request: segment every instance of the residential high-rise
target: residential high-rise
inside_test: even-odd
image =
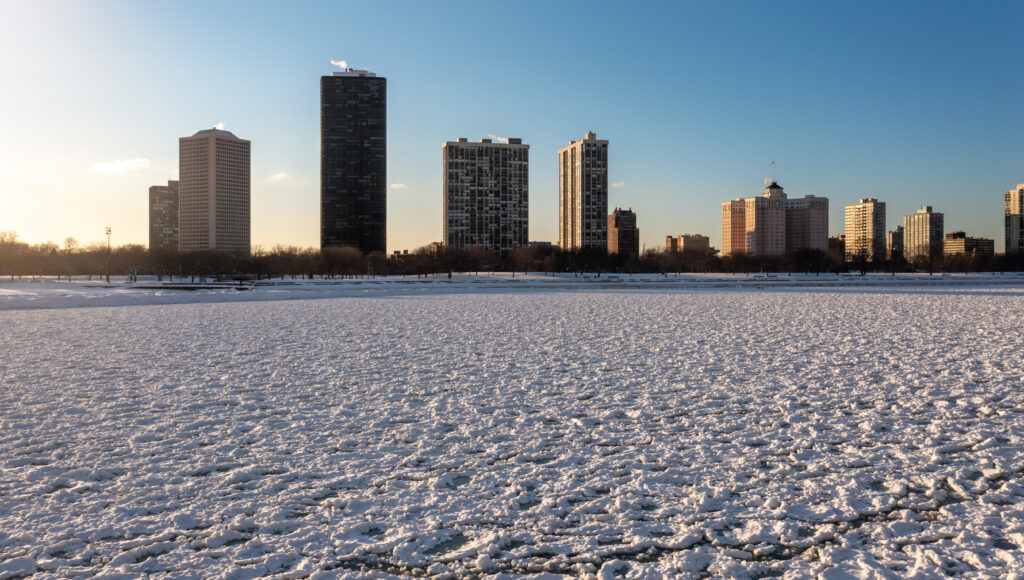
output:
[[[808,195],[802,198],[788,198],[785,202],[786,230],[786,252],[792,252],[802,249],[809,249],[828,252],[828,215],[829,199]]]
[[[1006,254],[1024,252],[1024,184],[1017,184],[1016,189],[1006,190],[1004,194],[1005,249]]]
[[[250,191],[251,186],[250,163],[250,141],[238,138],[230,132],[214,128],[200,131],[191,136],[179,138],[179,207],[178,216],[179,236],[178,247],[181,252],[212,249],[247,255],[250,250]]]
[[[167,186],[150,186],[149,191],[149,250],[178,250],[179,238],[179,229],[178,225],[179,213],[179,181],[168,181]]]
[[[745,203],[743,198],[722,202],[723,246],[722,255],[731,256],[746,253],[746,228]]]
[[[356,248],[365,253],[386,251],[386,79],[364,70],[349,69],[321,77],[320,92],[321,247],[348,246]]]
[[[752,256],[782,256],[786,251],[786,205],[787,197],[782,187],[775,182],[771,182],[760,196],[745,198],[724,202],[722,206],[723,224],[723,253],[727,255],[746,254]]]
[[[562,250],[595,249],[607,250],[608,164],[608,140],[598,140],[593,132],[588,132],[582,140],[575,141],[558,152],[559,158],[559,243]]]
[[[845,205],[845,260],[851,262],[862,258],[870,262],[885,259],[886,253],[885,202],[881,202],[874,198],[862,198],[858,203]]]
[[[969,237],[962,231],[947,233],[943,241],[943,254],[947,256],[962,255],[992,255],[994,252],[994,240],[990,239]]]
[[[937,254],[941,254],[943,246],[944,222],[944,217],[942,213],[933,212],[931,206],[922,206],[916,213],[907,215],[903,217],[904,237],[904,256],[908,262],[913,262],[917,259],[928,259]]]
[[[786,203],[787,197],[782,187],[775,182],[771,182],[760,197],[753,197],[745,199],[745,208],[746,254],[753,256],[782,256],[786,250]]]
[[[529,145],[523,144],[521,139],[511,138],[506,143],[483,139],[478,143],[470,143],[464,138],[443,143],[443,233],[445,244],[455,248],[480,246],[490,251],[503,253],[528,244],[529,158]]]
[[[891,261],[897,259],[903,256],[903,251],[904,229],[902,225],[898,225],[895,230],[887,232],[887,247],[888,257]]]
[[[608,253],[626,256],[639,256],[640,251],[639,232],[637,225],[636,215],[631,209],[625,210],[616,207],[613,212],[607,216],[608,236]]]

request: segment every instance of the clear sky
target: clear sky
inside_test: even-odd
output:
[[[663,246],[665,234],[704,233],[720,248],[722,200],[759,194],[775,160],[778,181],[792,197],[813,194],[830,198],[830,235],[843,233],[843,205],[871,196],[887,202],[888,228],[925,203],[945,213],[946,230],[993,238],[1002,249],[1002,192],[1024,181],[1024,48],[1019,35],[1024,19],[1022,2],[613,2],[529,1],[205,2],[3,0],[0,7],[0,227],[31,243],[74,236],[83,244],[104,240],[103,227],[112,225],[115,244],[148,242],[148,187],[177,177],[177,139],[218,123],[252,143],[252,243],[318,246],[319,234],[319,76],[332,72],[332,59],[388,77],[388,248],[410,249],[441,239],[441,143],[457,138],[520,137],[530,145],[530,239],[557,240],[557,150],[590,130],[610,142],[610,205],[634,208],[646,247]]]

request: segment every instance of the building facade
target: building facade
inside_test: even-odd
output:
[[[994,240],[983,238],[975,238],[966,236],[965,232],[959,231],[946,234],[943,243],[943,253],[945,256],[968,255],[994,255]]]
[[[944,224],[944,217],[942,213],[933,212],[931,206],[922,206],[916,213],[907,215],[903,217],[904,239],[904,256],[909,263],[919,259],[927,259],[938,254],[943,251]]]
[[[1024,184],[1017,184],[1016,189],[1006,190],[1004,194],[1005,249],[1007,254],[1024,252]]]
[[[478,143],[461,138],[443,144],[443,237],[448,247],[461,248],[480,246],[487,250],[504,254],[515,248],[528,245],[529,147],[519,139],[508,139],[508,143],[495,143],[490,139],[483,139]]]
[[[214,128],[200,131],[191,136],[179,138],[179,205],[178,220],[179,238],[178,247],[180,251],[217,250],[247,255],[250,251],[251,231],[250,198],[251,194],[250,141],[238,138],[230,132]]]
[[[709,254],[711,250],[710,245],[710,239],[706,236],[698,234],[684,234],[677,237],[670,236],[666,236],[666,244],[665,251],[672,253],[676,252],[683,253],[692,253]]]
[[[828,217],[829,199],[808,195],[802,198],[785,199],[786,225],[786,252],[792,252],[802,249],[809,249],[828,252]]]
[[[168,250],[177,251],[179,243],[179,228],[178,224],[179,214],[179,181],[168,181],[167,186],[150,186],[149,191],[149,250]]]
[[[625,210],[616,207],[613,212],[607,216],[608,244],[607,250],[609,254],[617,254],[621,256],[639,256],[640,252],[639,230],[637,226],[636,214],[631,209]]]
[[[828,199],[811,195],[790,200],[779,183],[772,181],[759,196],[722,202],[723,255],[778,256],[801,249],[828,250]]]
[[[885,202],[881,202],[874,198],[862,198],[858,203],[845,205],[845,261],[851,262],[861,259],[865,259],[870,262],[884,260],[886,255]]]
[[[320,78],[320,95],[321,247],[351,246],[365,253],[386,251],[386,194],[387,190],[386,171],[386,79],[364,70],[350,69]]]
[[[723,230],[723,254],[728,255],[746,254],[752,256],[782,256],[786,251],[786,195],[782,187],[773,181],[760,196],[744,198],[723,202],[722,208]]]
[[[608,239],[608,140],[598,140],[593,132],[588,132],[582,140],[575,141],[559,151],[559,247],[568,251],[583,249],[607,249]]]
[[[845,234],[840,234],[829,238],[828,243],[828,254],[839,261],[845,261]]]
[[[891,260],[900,259],[903,255],[903,251],[904,229],[902,225],[898,225],[895,230],[889,231],[887,235],[887,246],[888,258]]]
[[[782,256],[786,251],[786,195],[782,187],[773,181],[760,197],[753,197],[745,199],[745,232],[746,254],[753,256]]]
[[[722,202],[722,211],[723,243],[722,254],[729,256],[746,253],[746,228],[745,203],[743,198]]]

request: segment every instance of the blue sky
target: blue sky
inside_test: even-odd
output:
[[[887,201],[889,229],[922,204],[945,213],[946,228],[994,238],[1002,249],[1002,191],[1024,181],[1023,51],[1017,34],[1024,19],[1024,3],[747,2],[659,3],[589,2],[64,2],[7,0],[0,5],[0,193],[0,230],[16,230],[25,241],[101,241],[106,224],[114,227],[114,243],[147,241],[147,188],[177,175],[177,139],[218,123],[253,143],[253,244],[318,245],[319,172],[318,77],[332,72],[332,58],[389,78],[389,250],[410,249],[441,239],[441,143],[455,138],[520,137],[531,146],[530,238],[557,240],[557,150],[591,129],[610,142],[610,205],[634,208],[646,247],[661,246],[667,234],[704,233],[720,248],[720,202],[758,193],[775,160],[778,180],[792,197],[813,194],[830,198],[830,235],[843,233],[843,205],[871,196]]]

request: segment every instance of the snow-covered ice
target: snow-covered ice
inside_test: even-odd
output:
[[[150,305],[58,308],[60,295],[30,307],[21,285],[0,285],[8,294],[0,323],[0,580],[28,575],[134,577],[147,574],[208,577],[529,576],[801,578],[1006,577],[1024,570],[1024,294],[1019,285],[809,288],[634,288],[550,287],[539,281],[529,290],[434,289],[421,294],[405,290],[308,300],[238,299],[244,292],[173,294],[178,304],[159,304],[161,292],[96,300]],[[60,290],[75,307],[91,299]]]

